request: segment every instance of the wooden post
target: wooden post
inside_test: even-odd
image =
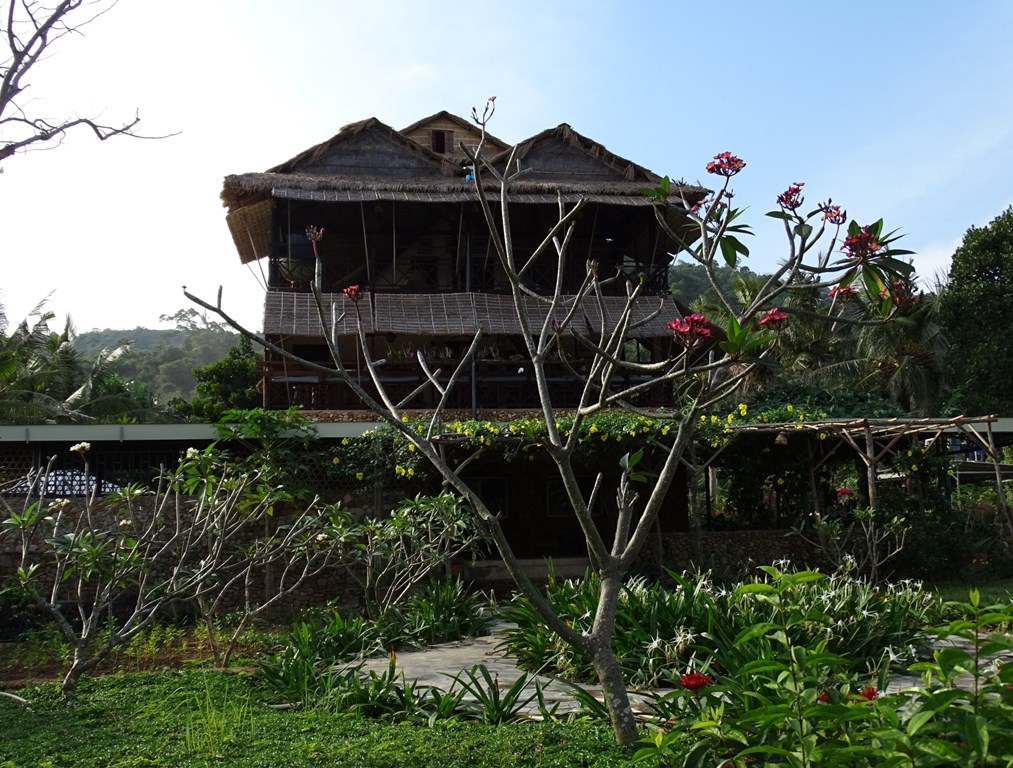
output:
[[[987,445],[989,453],[992,459],[997,485],[997,500],[1000,511],[1010,529],[1010,534],[1013,535],[1013,516],[1010,511],[1009,505],[1006,502],[1000,458],[995,442],[990,421],[986,422]]]
[[[865,442],[867,473],[869,504],[871,508],[876,509],[878,504],[877,481],[877,466],[878,464],[875,452],[875,442],[867,420],[864,420]]]

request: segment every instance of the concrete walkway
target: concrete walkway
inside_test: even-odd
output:
[[[516,662],[499,647],[508,624],[499,623],[493,626],[489,635],[467,640],[437,645],[423,650],[399,652],[396,657],[397,669],[407,680],[446,691],[455,683],[452,678],[479,665],[484,665],[498,682],[502,693],[526,673],[517,668]],[[534,695],[536,680],[541,684],[545,703],[548,708],[558,705],[557,715],[578,711],[581,707],[574,699],[569,685],[551,677],[528,673],[527,694]],[[891,693],[924,686],[921,675],[894,675],[885,693]],[[390,660],[384,656],[365,660],[361,669],[367,673],[371,671],[382,674],[388,670]],[[650,713],[650,697],[631,690],[631,703],[637,713]],[[539,712],[537,700],[533,698],[521,711],[526,715],[537,716]],[[959,687],[969,690],[973,687],[973,677],[964,674],[957,681]],[[595,685],[580,685],[599,700],[603,700],[600,688]],[[1004,660],[1013,663],[1013,653],[1003,653],[988,663],[1001,664]],[[970,650],[970,645],[961,640],[951,640],[952,644]],[[465,699],[474,699],[469,694]]]
[[[499,622],[491,627],[490,635],[438,645],[421,650],[396,653],[397,670],[406,680],[447,691],[454,683],[453,678],[482,664],[498,682],[501,693],[505,691],[523,675],[527,674],[524,699],[535,694],[537,681],[541,686],[545,705],[549,710],[558,705],[557,714],[562,715],[580,710],[580,705],[574,700],[570,686],[554,678],[524,672],[518,668],[515,660],[498,647],[504,640],[502,633],[511,625]],[[365,660],[362,667],[363,672],[385,673],[389,666],[389,658],[379,657]],[[648,712],[647,697],[631,691],[631,702],[636,712]],[[526,715],[537,716],[539,712],[538,701],[533,698],[521,711]],[[580,685],[602,702],[603,697],[597,685]],[[464,700],[473,700],[472,695],[466,695]]]

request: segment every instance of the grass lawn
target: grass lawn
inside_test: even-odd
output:
[[[142,768],[223,765],[245,768],[316,766],[397,767],[566,766],[602,767],[628,765],[630,752],[616,746],[608,726],[586,723],[525,723],[493,727],[470,722],[395,724],[321,711],[276,711],[267,706],[274,696],[254,675],[190,670],[183,671],[119,674],[83,680],[77,700],[69,705],[59,699],[56,684],[33,686],[17,692],[32,702],[31,710],[0,696],[0,768]]]
[[[951,582],[943,582],[931,585],[931,589],[937,593],[943,601],[952,601],[967,602],[970,589],[978,589],[982,605],[997,604],[1008,604],[1013,602],[1013,578],[998,581],[985,583]]]

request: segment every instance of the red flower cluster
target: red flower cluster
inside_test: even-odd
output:
[[[862,698],[868,701],[872,701],[878,698],[879,693],[877,688],[872,685],[867,685],[858,693],[858,697]]]
[[[831,299],[838,298],[842,303],[857,295],[858,291],[853,286],[842,286],[838,285],[830,289],[828,295]]]
[[[362,298],[363,290],[360,285],[351,285],[344,288],[343,291],[345,297],[354,302],[357,302]]]
[[[713,682],[713,677],[707,674],[698,672],[690,672],[683,675],[680,680],[682,687],[694,693],[695,693]]]
[[[833,224],[840,225],[844,223],[846,219],[846,211],[838,205],[833,205],[831,199],[828,199],[827,202],[820,207],[823,213],[822,217],[823,221],[828,221]]]
[[[838,488],[836,492],[838,501],[841,502],[846,501],[850,501],[854,495],[854,491],[849,487],[843,486]]]
[[[730,177],[735,175],[745,167],[746,163],[741,159],[729,152],[723,152],[714,156],[714,160],[707,164],[706,169],[708,173]]]
[[[862,228],[860,232],[849,236],[843,242],[842,250],[846,252],[849,258],[853,259],[861,263],[877,252],[882,246],[875,234],[870,231],[868,226]]]
[[[778,331],[785,325],[789,317],[787,313],[775,307],[767,311],[757,324],[761,327]]]
[[[778,204],[784,209],[794,211],[801,206],[804,200],[801,194],[801,190],[804,185],[804,182],[795,182],[788,187],[788,189],[779,195],[777,199]]]
[[[709,326],[709,322],[705,316],[699,313],[694,313],[682,318],[676,319],[668,323],[667,327],[673,332],[680,343],[688,349],[694,347],[700,342],[710,338],[712,334]]]
[[[907,280],[897,280],[891,286],[880,291],[880,298],[886,298],[891,295],[895,305],[899,307],[906,307],[914,305],[918,301],[918,297],[914,295],[913,287]]]

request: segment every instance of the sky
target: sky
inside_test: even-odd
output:
[[[31,74],[26,111],[38,115],[88,115],[113,123],[140,114],[139,131],[161,140],[120,138],[98,143],[88,132],[73,133],[56,149],[19,155],[4,162],[0,182],[0,301],[14,322],[40,303],[81,330],[164,326],[158,318],[191,307],[181,287],[210,300],[222,286],[223,308],[252,330],[261,328],[263,290],[257,269],[241,265],[226,226],[219,195],[224,175],[267,169],[332,136],[345,124],[373,116],[398,129],[442,109],[464,116],[497,95],[492,133],[512,143],[564,122],[612,151],[664,175],[709,184],[704,165],[718,152],[732,151],[748,164],[734,180],[735,202],[754,229],[748,266],[755,271],[770,270],[786,252],[779,221],[763,217],[791,182],[802,181],[808,204],[831,198],[862,224],[884,218],[887,229],[900,229],[919,274],[930,283],[945,270],[968,227],[985,225],[1013,203],[1013,63],[1007,51],[1013,27],[1013,3],[997,0],[957,3],[941,0],[829,3],[728,0],[719,4],[665,0],[545,0],[439,6],[394,0],[370,3],[248,0],[121,0],[104,15],[58,45]]]

